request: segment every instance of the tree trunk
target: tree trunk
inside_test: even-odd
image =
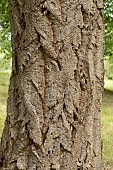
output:
[[[103,84],[103,0],[25,0],[10,0],[11,15],[12,37],[13,59],[12,73],[10,81],[9,93],[7,111],[7,116],[1,142],[2,154],[1,153],[2,170],[101,170],[101,145],[100,122],[100,106],[102,98]]]

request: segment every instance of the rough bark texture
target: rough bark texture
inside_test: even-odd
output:
[[[4,131],[2,136],[1,149],[1,160],[2,164],[1,170],[101,170],[101,146],[100,123],[100,105],[102,97],[103,85],[103,0],[10,0],[11,12],[12,39],[13,55],[13,60],[12,73],[10,81],[7,114]]]

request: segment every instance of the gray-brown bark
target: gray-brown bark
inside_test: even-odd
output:
[[[101,146],[100,123],[100,105],[102,97],[103,85],[103,0],[25,0],[10,0],[11,12],[12,37],[13,57],[12,76],[11,74],[7,112],[7,116],[1,144],[2,148],[2,153],[1,157],[2,163],[2,170],[73,170],[101,170]]]

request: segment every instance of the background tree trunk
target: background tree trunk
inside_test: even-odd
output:
[[[100,104],[102,99],[103,83],[103,0],[43,0],[10,0],[11,14],[12,37],[13,57],[12,75],[11,75],[8,100],[7,115],[4,131],[2,137],[2,153],[1,157],[2,163],[2,170],[76,170],[101,170],[101,146],[100,123]]]

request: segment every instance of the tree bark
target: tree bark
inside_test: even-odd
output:
[[[103,35],[103,0],[15,0],[10,0],[11,17],[13,57],[12,73],[10,81],[9,94],[7,108],[7,116],[1,142],[1,153],[2,170],[101,170],[101,145],[100,122],[100,106],[102,98],[103,86],[103,48],[104,44]]]

